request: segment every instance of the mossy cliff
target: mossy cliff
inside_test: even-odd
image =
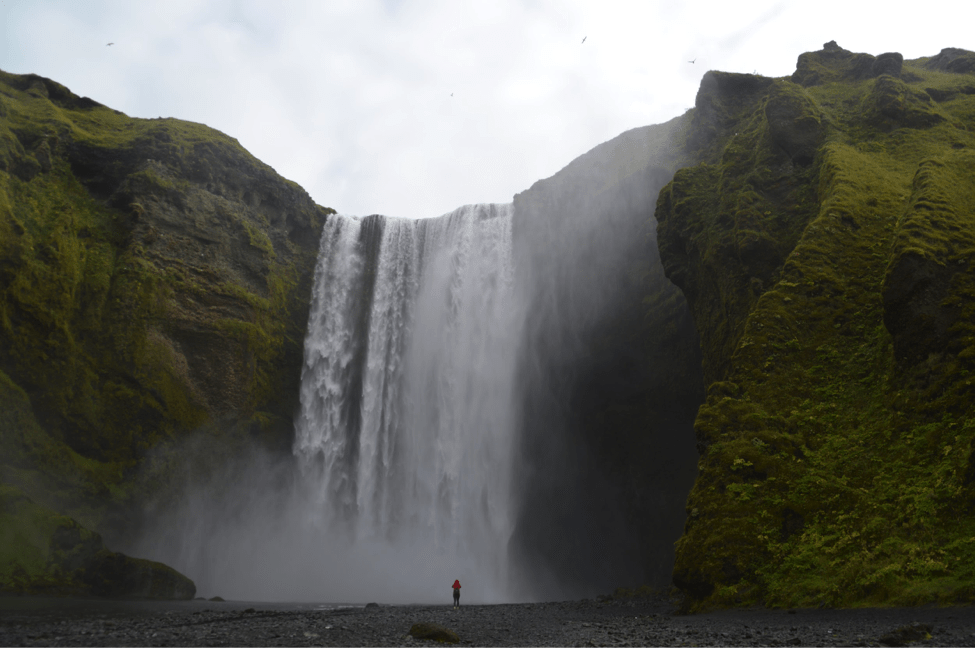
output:
[[[686,294],[701,340],[707,397],[695,420],[700,472],[687,503],[687,523],[677,548],[674,582],[687,594],[689,609],[758,603],[776,606],[911,604],[975,600],[975,257],[975,53],[950,48],[933,57],[906,61],[898,54],[855,54],[828,42],[822,51],[800,55],[796,72],[789,79],[709,72],[702,83],[684,143],[687,165],[660,194],[656,210],[660,251],[666,273]]]
[[[0,506],[3,522],[0,532],[0,581],[4,593],[64,594],[165,599],[190,599],[197,591],[191,580],[167,566],[157,562],[133,558],[106,549],[100,536],[83,527],[71,518],[56,513],[31,501],[21,490],[0,483]]]
[[[235,140],[203,125],[172,119],[133,119],[73,93],[47,78],[0,73],[0,458],[0,480],[39,507],[70,517],[89,531],[119,538],[132,528],[132,513],[144,496],[165,487],[185,459],[171,453],[181,438],[194,431],[214,438],[215,460],[245,439],[287,449],[292,435],[311,280],[321,225],[331,210],[317,206],[302,189],[250,155]],[[2,588],[30,592],[35,586],[24,579],[2,581]]]

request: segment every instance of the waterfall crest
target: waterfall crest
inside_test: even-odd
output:
[[[515,422],[513,385],[520,310],[514,304],[511,234],[512,205],[468,205],[440,218],[414,221],[379,216],[330,218],[323,231],[305,345],[300,409],[293,448],[301,469],[300,481],[314,505],[308,510],[329,544],[354,546],[384,563],[393,555],[402,560],[401,570],[418,564],[414,579],[451,582],[466,576],[478,583],[479,600],[505,600],[506,549],[513,522],[511,494],[512,439]]]

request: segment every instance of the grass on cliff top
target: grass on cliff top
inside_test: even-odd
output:
[[[72,94],[68,89],[53,81],[32,75],[13,75],[0,70],[0,85],[6,98],[0,97],[3,103],[3,111],[0,115],[16,136],[13,142],[9,136],[0,138],[1,146],[12,148],[29,149],[48,138],[70,136],[71,139],[109,150],[124,149],[141,140],[151,140],[157,143],[164,143],[177,149],[199,143],[214,142],[241,148],[237,140],[202,124],[169,118],[147,119],[134,119],[120,112]]]
[[[975,148],[975,97],[963,89],[973,84],[970,76],[933,73],[905,64],[911,83],[871,81],[808,88],[830,124],[827,144],[818,152],[818,212],[790,254],[775,285],[763,293],[748,317],[725,381],[711,386],[710,395],[697,420],[698,432],[714,440],[701,462],[701,474],[689,499],[689,528],[678,544],[678,559],[721,584],[696,605],[850,606],[966,602],[975,599],[975,471],[972,457],[975,450],[975,334],[962,335],[955,354],[933,355],[914,367],[899,364],[883,319],[882,291],[888,267],[911,248],[941,263],[959,263],[950,294],[964,313],[956,327],[971,329],[975,316],[975,250],[970,244],[975,227],[969,153]],[[919,89],[941,89],[941,102],[926,101]],[[920,182],[935,199],[917,209]]]

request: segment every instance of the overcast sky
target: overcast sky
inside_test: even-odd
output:
[[[974,13],[957,5],[953,16],[915,3],[853,0],[783,1],[674,0],[617,2],[589,0],[298,1],[198,0],[134,1],[0,0],[0,69],[15,73],[38,73],[133,117],[172,117],[204,123],[236,138],[253,154],[307,190],[316,202],[350,215],[382,214],[415,218],[437,216],[469,202],[506,202],[537,180],[552,175],[578,155],[628,129],[669,120],[692,107],[701,76],[710,69],[781,76],[792,74],[798,54],[819,49],[830,39],[849,50],[874,54],[898,50],[908,59],[937,54],[945,46],[975,50]]]

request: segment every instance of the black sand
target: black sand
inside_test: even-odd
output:
[[[137,602],[15,598],[0,598],[0,645],[45,646],[391,646],[441,645],[411,638],[408,633],[414,622],[433,622],[457,632],[463,645],[506,646],[545,645],[584,646],[652,645],[657,646],[703,646],[710,645],[771,646],[815,645],[823,646],[932,645],[975,646],[975,607],[838,610],[780,610],[750,609],[681,616],[667,599],[650,599],[465,606],[455,611],[451,605],[433,606],[414,605],[320,609],[312,605],[243,603],[239,602]]]

